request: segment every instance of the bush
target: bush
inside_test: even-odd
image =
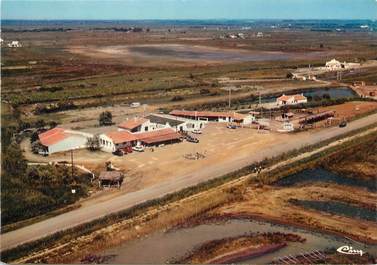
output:
[[[86,146],[87,145],[88,150],[93,151],[98,151],[100,148],[100,144],[99,137],[97,136],[93,136],[95,137],[88,138],[87,142]]]
[[[102,112],[99,117],[99,125],[102,126],[109,126],[113,124],[112,119],[112,113],[108,111],[104,111],[106,112]]]
[[[185,99],[181,96],[175,96],[170,100],[173,101],[182,101]]]

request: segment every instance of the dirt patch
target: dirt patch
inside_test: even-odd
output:
[[[257,51],[238,49],[218,48],[207,46],[183,44],[145,44],[141,45],[125,45],[98,47],[97,46],[85,47],[75,46],[77,47],[69,47],[68,51],[72,53],[97,58],[115,59],[130,63],[152,66],[163,65],[168,65],[172,63],[179,65],[188,65],[192,64],[199,65],[204,65],[218,63],[252,62],[273,61],[303,60],[320,58],[328,54],[323,52],[309,52],[305,53],[297,52],[267,51]]]

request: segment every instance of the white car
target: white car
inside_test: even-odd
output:
[[[192,132],[192,133],[197,134],[202,134],[202,131],[198,129],[194,129]]]
[[[144,146],[138,145],[136,147],[135,145],[132,149],[137,152],[144,152],[144,148],[145,150]]]
[[[137,108],[141,106],[141,103],[139,102],[134,102],[130,104],[130,107],[133,108]]]

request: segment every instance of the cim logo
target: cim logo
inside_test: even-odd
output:
[[[342,246],[337,249],[337,252],[344,254],[351,255],[359,255],[361,256],[365,253],[361,250],[358,250],[354,249],[350,246]]]

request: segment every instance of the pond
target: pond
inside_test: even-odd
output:
[[[362,187],[366,188],[371,191],[377,191],[377,183],[373,180],[366,180],[341,176],[325,169],[321,168],[317,168],[313,169],[307,169],[295,174],[290,175],[279,180],[274,184],[280,186],[289,186],[294,185],[298,183],[309,182],[330,182],[335,183],[341,185],[346,185],[351,186]]]
[[[377,222],[377,213],[376,209],[370,209],[337,201],[322,201],[300,200],[292,200],[291,202],[296,205],[303,206],[303,207],[326,212],[331,214],[340,215],[348,217],[360,219],[375,222]]]
[[[289,255],[297,255],[301,253],[328,248],[337,248],[344,245],[349,245],[356,249],[361,249],[375,255],[377,254],[377,248],[373,245],[367,245],[353,241],[340,237],[317,233],[297,228],[264,222],[249,220],[232,219],[230,221],[218,223],[204,224],[189,228],[184,228],[166,232],[159,231],[147,237],[127,242],[115,248],[104,251],[101,255],[117,255],[109,263],[118,264],[124,263],[145,264],[165,263],[183,256],[194,248],[210,240],[221,239],[226,237],[239,236],[248,233],[280,232],[285,233],[295,233],[306,239],[305,243],[293,242],[289,242],[287,246],[275,252],[251,259],[242,262],[249,263],[267,264],[278,257]]]

